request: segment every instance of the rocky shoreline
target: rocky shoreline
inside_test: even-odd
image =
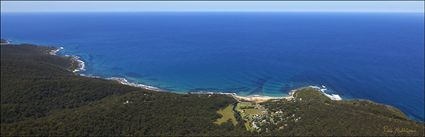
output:
[[[288,96],[282,96],[278,97],[268,96],[257,95],[243,96],[238,95],[235,93],[214,92],[208,91],[203,91],[189,92],[186,94],[207,94],[211,95],[216,94],[227,95],[232,97],[236,100],[242,102],[244,101],[253,102],[259,103],[264,102],[271,100],[285,99],[290,100],[294,98],[293,95],[295,92],[306,87],[301,87],[303,88],[294,89],[290,91]],[[152,86],[142,84],[130,82],[125,78],[119,77],[109,77],[107,78],[103,78],[103,79],[116,81],[121,84],[145,89],[150,90],[161,92],[167,92],[167,90]],[[72,70],[72,72],[77,74],[77,75],[94,78],[101,78],[103,77],[83,74],[79,73],[85,71],[85,63],[79,56],[69,55],[65,55],[65,57],[71,57],[71,61],[77,62],[78,67],[76,69]],[[329,94],[325,92],[329,89],[327,89],[326,86],[322,85],[321,87],[317,86],[306,86],[312,88],[319,90],[323,94],[328,97],[332,100],[342,100],[342,99],[339,95],[335,94]],[[62,47],[58,47],[60,48],[55,48],[49,52],[50,55],[54,55],[58,56],[59,51],[65,49]]]

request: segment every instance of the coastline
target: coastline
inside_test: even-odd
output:
[[[10,44],[10,41],[9,41],[5,39],[0,39],[0,45],[5,45]]]
[[[77,68],[75,68],[75,69],[71,71],[75,73],[77,72],[84,71],[85,71],[85,63],[79,56],[73,55],[63,55],[66,57],[70,57],[72,61],[77,62]],[[49,52],[50,55],[57,56],[61,56],[57,54],[59,53],[58,52],[64,49],[63,47],[58,47],[60,48],[54,47],[53,47],[54,49]]]
[[[330,99],[336,101],[344,100],[337,94],[329,94],[325,92],[328,90],[323,84],[321,87],[317,86],[310,85],[310,86],[294,89],[289,92],[288,96],[277,97],[267,96],[254,95],[248,96],[239,96],[236,94],[231,94],[236,100],[241,101],[247,101],[259,103],[265,102],[271,100],[278,100],[282,99],[289,100],[289,101],[293,99],[296,92],[305,88],[312,88],[317,90],[321,93],[326,96]]]
[[[164,92],[167,91],[156,87],[142,84],[129,82],[126,78],[116,77],[110,77],[106,78],[99,76],[88,75],[80,73],[78,72],[82,72],[86,70],[85,67],[86,67],[85,63],[82,59],[81,57],[74,55],[64,55],[64,57],[70,57],[71,61],[77,62],[77,68],[76,68],[73,70],[72,71],[74,74],[86,77],[95,78],[99,78],[109,80],[116,81],[121,84],[130,86],[135,87],[151,90],[160,92]],[[54,49],[49,52],[50,55],[57,56],[61,56],[57,54],[60,51],[65,49],[62,47],[56,48],[58,47],[54,47]]]
[[[330,94],[333,92],[330,88],[329,92],[325,85],[317,86],[309,85],[311,86],[305,86],[290,90],[287,95],[279,96],[249,95],[249,96],[238,95],[237,93],[226,92],[228,93],[221,92],[205,91],[198,91],[182,93],[170,92],[174,94],[206,94],[209,96],[208,94],[225,95],[234,99],[239,102],[249,102],[262,103],[267,101],[274,102],[278,101],[282,101],[283,99],[291,101],[295,98],[294,94],[298,91],[302,89],[309,88],[313,88],[320,93],[321,93],[330,99],[335,101],[342,100],[346,100],[342,98],[337,94]],[[69,55],[65,55],[64,52],[59,52],[65,48],[61,47],[54,47],[50,46],[46,48],[46,46],[42,46],[44,50],[42,53],[45,54],[64,58],[75,61],[78,60],[81,60],[76,62],[80,63],[78,68],[67,69],[68,72],[72,72],[72,74],[79,76],[108,80],[112,80],[120,84],[135,87],[149,90],[155,92],[155,91],[162,92],[168,92],[159,88],[151,86],[135,83],[129,81],[125,78],[119,77],[108,77],[94,76],[88,73],[84,74],[79,72],[85,71],[85,64],[83,66],[82,63],[85,63],[80,57],[76,56]],[[414,117],[408,116],[410,118],[422,122],[421,120]],[[21,44],[10,44],[19,46]],[[370,101],[374,103],[373,101],[365,99],[365,100]],[[32,46],[37,46],[36,44]]]
[[[69,131],[83,133],[80,129],[88,129],[105,133],[117,135],[128,131],[124,129],[111,133],[109,127],[117,128],[125,126],[130,128],[135,125],[139,125],[140,121],[150,121],[151,123],[141,125],[138,129],[151,129],[156,133],[155,125],[159,123],[168,123],[174,119],[171,123],[160,132],[165,132],[169,129],[180,129],[182,125],[172,123],[181,123],[178,119],[190,119],[186,125],[201,125],[192,130],[197,136],[200,128],[206,129],[215,135],[219,129],[223,129],[222,133],[241,133],[245,136],[252,135],[267,135],[297,132],[319,135],[324,134],[321,129],[328,131],[327,135],[339,135],[355,133],[359,129],[365,129],[360,133],[374,133],[389,125],[399,125],[413,131],[418,131],[422,134],[423,124],[409,119],[400,111],[373,102],[359,101],[331,101],[318,90],[306,86],[294,90],[290,93],[294,98],[289,101],[284,99],[266,101],[261,103],[252,102],[240,102],[227,95],[195,95],[158,92],[136,88],[100,78],[92,78],[82,77],[72,72],[77,65],[61,52],[59,56],[47,55],[53,48],[27,45],[20,47],[11,45],[1,46],[5,63],[2,70],[7,75],[2,75],[2,79],[7,80],[2,88],[7,89],[7,99],[14,104],[5,103],[1,105],[12,105],[25,108],[21,110],[5,109],[8,115],[7,120],[14,120],[9,123],[5,123],[6,129],[3,134],[12,135],[33,134],[42,135],[47,134],[43,131],[50,131],[60,134],[68,134],[61,131]],[[20,119],[16,120],[12,119],[14,115],[29,112],[29,116],[42,115],[42,117],[22,117],[30,119],[24,122]],[[110,123],[115,124],[104,128],[95,125],[99,123]],[[301,127],[305,126],[309,127],[301,131],[290,127]],[[87,68],[85,74],[93,74],[98,71],[91,71]],[[230,123],[224,124],[229,121],[238,123],[232,127]],[[40,128],[33,129],[40,125],[53,125]],[[83,57],[87,55],[82,52],[75,52]],[[30,83],[24,79],[35,79]],[[42,57],[46,59],[41,61],[37,58]],[[19,88],[28,84],[28,88]],[[226,93],[232,96],[237,94],[231,93]],[[49,59],[54,62],[44,62]],[[281,127],[288,129],[283,131]],[[171,131],[171,135],[177,132]],[[233,128],[231,132],[228,128]],[[106,75],[115,73],[106,73]],[[27,68],[31,68],[28,72]],[[251,97],[259,97],[255,95]]]
[[[76,62],[77,62],[78,67],[72,71],[74,72],[74,73],[82,71],[85,71],[85,62],[82,60],[81,60],[79,56],[71,56],[71,60],[75,61]]]
[[[81,57],[73,55],[63,55],[66,57],[71,57],[71,60],[77,62],[78,67],[71,71],[75,74],[81,76],[93,78],[98,78],[115,81],[121,84],[139,88],[155,91],[160,92],[167,92],[169,91],[156,87],[142,84],[138,83],[130,82],[125,78],[119,77],[109,77],[105,78],[105,77],[82,74],[81,72],[85,71],[86,64],[85,63],[81,58]],[[254,95],[244,96],[238,95],[235,93],[214,92],[206,91],[188,92],[184,94],[210,94],[208,95],[216,94],[227,95],[232,97],[238,101],[247,101],[259,103],[271,100],[277,100],[282,99],[291,100],[294,98],[293,96],[295,92],[301,89],[306,87],[302,87],[303,88],[294,89],[289,92],[288,96],[272,96]],[[325,92],[329,90],[325,87],[327,86],[322,85],[321,87],[312,85],[308,86],[307,87],[312,88],[319,90],[323,94],[332,100],[342,100],[342,98],[337,94],[329,94]],[[50,55],[57,56],[61,56],[57,54],[60,51],[65,49],[62,47],[53,47],[55,48],[49,52]]]
[[[325,87],[327,86],[322,85],[321,87],[315,86],[308,86],[308,87],[316,89],[321,91],[322,93],[323,94],[332,100],[342,100],[342,97],[337,94],[330,94],[325,92],[329,90]]]
[[[51,55],[57,55],[57,54],[59,51],[65,49],[62,47],[57,48],[55,47],[56,48],[52,50],[48,53]]]
[[[167,91],[153,86],[144,85],[144,84],[133,83],[128,81],[127,79],[118,77],[112,77],[108,78],[104,78],[108,80],[113,80],[118,82],[124,85],[133,86],[133,87],[137,87],[150,90],[162,92],[163,92]]]

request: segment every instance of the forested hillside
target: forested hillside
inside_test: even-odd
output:
[[[39,47],[26,44],[22,45],[1,45],[1,135],[8,135],[184,135],[229,134],[238,130],[227,131],[233,129],[238,129],[230,124],[219,126],[212,122],[221,116],[215,112],[222,107],[235,102],[231,97],[220,95],[209,96],[205,95],[186,95],[156,92],[123,85],[114,81],[78,76],[69,71],[71,61],[67,58],[46,54],[53,48],[45,47]]]
[[[424,127],[423,123],[420,124],[410,120],[399,110],[393,107],[364,100],[345,100],[339,101],[331,100],[316,89],[307,87],[300,89],[294,94],[294,98],[290,100],[286,100],[275,102],[267,102],[263,104],[270,112],[275,112],[274,115],[269,116],[268,118],[278,122],[274,124],[267,123],[263,126],[269,128],[270,132],[264,134],[269,135],[294,135],[311,136],[316,135],[325,136],[327,135],[342,136],[350,135],[355,136],[413,136],[424,135]],[[281,130],[278,128],[284,128]]]
[[[261,135],[271,135],[275,136],[288,135],[417,135],[423,136],[423,124],[410,120],[399,110],[391,107],[370,102],[354,100],[348,101],[332,101],[318,91],[307,89],[296,92],[293,100],[275,100],[258,104],[264,110],[258,125],[260,130],[250,131],[246,129],[247,120],[241,117],[241,113],[233,110],[225,114],[233,114],[236,119],[236,125],[230,121],[220,124],[216,122],[221,116],[218,112],[229,106],[238,104],[237,100],[228,95],[188,94],[179,94],[164,92],[159,92],[123,85],[115,81],[79,76],[71,72],[75,63],[68,58],[48,54],[55,48],[22,44],[18,45],[10,44],[1,44],[1,136],[17,135],[70,136],[84,135],[113,136],[132,135],[136,136],[149,135],[195,135],[199,136],[216,135],[238,136]]]

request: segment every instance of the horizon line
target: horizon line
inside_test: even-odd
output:
[[[421,13],[424,12],[424,1],[352,1],[2,1],[1,6],[1,12],[417,12]]]
[[[54,11],[56,12],[48,11],[1,11],[1,14],[6,13],[425,13],[425,11],[331,11],[333,10],[327,11],[321,11],[323,10],[317,11],[313,10],[309,11],[201,11],[203,10],[195,11],[181,11],[177,10],[175,11]]]

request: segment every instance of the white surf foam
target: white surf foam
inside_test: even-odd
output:
[[[72,60],[76,61],[78,64],[77,63],[78,67],[74,70],[73,71],[74,73],[78,72],[85,71],[85,62],[81,60],[79,56],[72,56]]]
[[[142,88],[150,90],[159,91],[166,91],[159,88],[152,86],[145,85],[143,84],[133,83],[128,81],[127,79],[119,77],[111,77],[109,78],[105,78],[108,80],[113,80],[125,85],[129,85],[130,86]]]
[[[143,85],[145,84],[132,83],[127,80],[128,79],[116,77],[112,77],[110,78],[104,78],[102,79],[112,80],[116,81],[122,84],[131,86],[146,89],[156,91],[166,92],[167,91],[153,86]],[[66,57],[71,57],[72,60],[77,62],[78,67],[74,70],[72,71],[75,73],[83,71],[85,71],[85,63],[79,56],[71,55],[63,55]],[[64,49],[63,47],[60,47],[49,52],[50,55],[57,55],[57,52]],[[81,76],[93,78],[103,78],[99,76],[88,75],[84,74],[78,74]]]
[[[53,50],[52,50],[48,53],[51,55],[57,55],[57,54],[59,51],[65,49],[62,47],[58,47],[60,48],[57,48]]]
[[[341,96],[340,96],[337,94],[329,94],[325,92],[329,89],[325,88],[327,87],[323,85],[321,87],[317,86],[309,86],[309,87],[320,90],[324,95],[328,97],[332,100],[342,100]]]

